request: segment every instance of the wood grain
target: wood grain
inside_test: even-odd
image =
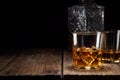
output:
[[[43,49],[31,49],[25,50],[19,53],[17,57],[9,64],[0,72],[0,75],[61,75],[61,49],[53,49],[45,48]],[[0,62],[8,64],[6,63],[12,60],[9,60],[14,58],[12,57],[16,56],[14,55],[12,56],[11,54],[10,58],[8,58],[8,56],[0,56],[0,60],[1,60]],[[5,59],[3,58],[5,57]]]
[[[1,51],[0,49],[0,71],[1,71],[9,65],[17,56],[17,54],[14,54],[14,52],[10,50],[6,49]]]

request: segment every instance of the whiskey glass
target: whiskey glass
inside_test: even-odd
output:
[[[107,63],[119,63],[120,61],[120,30],[116,30],[118,31],[106,31],[104,37],[105,40],[104,45],[105,49],[104,47],[102,58],[102,62]]]
[[[102,55],[103,39],[103,32],[98,32],[98,31],[96,32],[76,32],[72,33],[73,37],[73,45],[72,49],[73,61],[73,65],[75,69],[81,69],[90,70],[92,69],[97,70],[101,69],[102,64],[101,60],[102,62]]]

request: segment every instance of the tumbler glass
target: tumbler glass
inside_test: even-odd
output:
[[[116,30],[118,31],[106,31],[104,37],[105,40],[104,45],[105,48],[104,49],[102,58],[102,62],[107,63],[113,63],[111,62],[116,63],[120,62],[120,30]]]
[[[84,69],[89,70],[93,69],[97,70],[101,69],[102,52],[103,42],[103,32],[76,32],[78,33],[73,33],[73,49],[72,47],[73,51],[72,53],[73,55],[73,65],[75,69]]]

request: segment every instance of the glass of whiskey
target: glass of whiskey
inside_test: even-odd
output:
[[[119,63],[120,61],[120,30],[116,30],[118,31],[106,31],[104,37],[105,40],[104,45],[105,49],[104,47],[102,58],[102,62],[107,63]]]
[[[102,55],[103,39],[103,32],[75,32],[77,33],[72,33],[73,37],[73,45],[72,49],[73,61],[73,65],[75,69],[81,69],[90,70],[92,69],[97,70],[101,69],[102,61],[101,63],[102,59]]]

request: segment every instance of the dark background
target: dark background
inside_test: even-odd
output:
[[[4,12],[4,28],[2,34],[1,41],[2,39],[0,47],[3,48],[41,48],[39,47],[45,48],[43,47],[52,48],[67,48],[68,44],[67,38],[68,40],[67,23],[67,8],[73,5],[78,3],[79,0],[41,0],[41,2],[29,1],[30,2],[16,2],[18,3],[9,2],[5,5],[3,6]],[[118,0],[94,0],[97,4],[102,5],[105,7],[105,30],[115,30],[120,29],[119,26],[119,17],[120,19],[119,10],[119,4]]]

